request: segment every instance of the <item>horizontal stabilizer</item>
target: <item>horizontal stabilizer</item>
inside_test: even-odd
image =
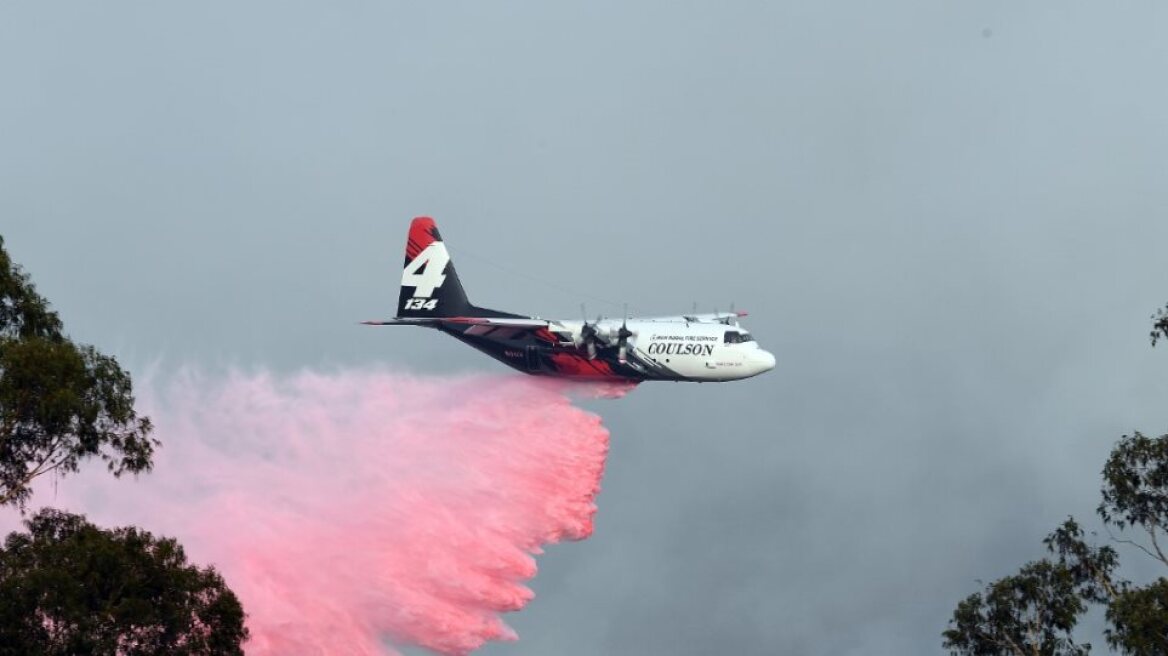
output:
[[[444,323],[471,325],[478,325],[501,326],[517,328],[533,328],[548,327],[549,321],[540,319],[502,317],[498,318],[476,317],[403,317],[387,320],[373,320],[360,322],[364,325],[373,325],[377,326],[394,325],[432,325]]]
[[[400,318],[402,319],[382,320],[370,320],[361,322],[362,325],[384,326],[391,325],[425,325],[437,323],[439,320],[432,318]]]
[[[514,317],[489,318],[485,317],[451,317],[449,318],[443,318],[442,321],[453,323],[496,326],[517,327],[528,327],[533,328],[549,326],[549,321],[541,319]]]

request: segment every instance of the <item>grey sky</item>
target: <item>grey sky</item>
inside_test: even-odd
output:
[[[523,638],[482,654],[932,654],[956,600],[1040,553],[1040,538],[1069,512],[1086,518],[1097,503],[1097,473],[1115,437],[1134,428],[1161,434],[1168,426],[1166,355],[1147,346],[1148,315],[1168,299],[1168,85],[1168,6],[1159,2],[884,2],[402,3],[4,3],[0,14],[0,233],[78,337],[116,353],[135,369],[155,360],[290,369],[378,364],[423,371],[499,370],[498,364],[433,332],[361,329],[355,321],[392,314],[406,225],[418,213],[437,218],[472,300],[481,305],[554,316],[616,309],[509,274],[498,264],[651,313],[737,303],[780,367],[760,379],[725,385],[646,384],[622,401],[594,403],[614,434],[594,538],[544,555],[532,605],[510,619]]]

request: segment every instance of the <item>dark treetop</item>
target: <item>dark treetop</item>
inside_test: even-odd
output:
[[[130,377],[113,358],[102,354],[90,346],[78,344],[64,335],[61,320],[38,293],[26,274],[12,262],[0,237],[0,505],[24,504],[31,494],[31,481],[44,474],[75,472],[82,460],[99,456],[115,476],[149,470],[156,441],[150,438],[150,419],[136,415]]]
[[[182,548],[174,539],[157,537],[134,527],[105,530],[88,523],[84,517],[45,508],[26,521],[27,532],[11,532],[0,551],[0,656],[39,654],[49,656],[82,654],[130,656],[164,654],[177,655],[242,655],[241,644],[247,637],[241,604],[214,569],[188,565]]]

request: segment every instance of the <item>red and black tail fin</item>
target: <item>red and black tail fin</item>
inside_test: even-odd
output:
[[[475,308],[470,304],[434,220],[428,217],[416,217],[411,223],[406,246],[405,265],[403,271],[396,317],[442,317],[473,316]]]

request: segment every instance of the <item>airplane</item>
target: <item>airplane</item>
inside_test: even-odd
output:
[[[521,372],[536,375],[592,380],[608,380],[638,383],[645,381],[723,382],[753,377],[775,368],[775,356],[761,348],[738,322],[745,312],[682,315],[650,318],[559,320],[546,319],[481,308],[470,304],[433,218],[420,216],[411,221],[395,319],[361,322],[366,325],[414,325],[442,331]]]

